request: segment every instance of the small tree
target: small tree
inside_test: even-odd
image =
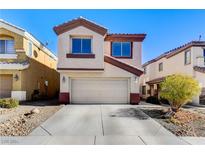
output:
[[[181,107],[187,103],[192,100],[193,97],[198,95],[200,92],[200,87],[198,81],[197,81],[191,77],[186,75],[182,75],[176,74],[175,75],[171,75],[167,77],[166,78],[161,84],[160,87],[161,88],[160,95],[161,97],[166,99],[169,101],[171,108],[173,112],[177,112],[179,109]]]

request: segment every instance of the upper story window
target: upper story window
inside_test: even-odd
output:
[[[28,55],[31,56],[32,56],[33,52],[32,54],[32,45],[33,47],[32,42],[29,42],[28,45]]]
[[[163,63],[159,63],[159,71],[163,71]]]
[[[15,53],[14,44],[14,40],[0,40],[0,54],[14,54]]]
[[[144,74],[147,74],[147,67],[144,67]]]
[[[185,54],[185,60],[184,58],[185,62],[184,60],[185,65],[192,63],[191,62],[191,51],[189,50],[190,51],[186,51]]]
[[[205,57],[205,49],[203,49],[203,57]]]
[[[114,57],[120,57],[127,58],[131,58],[132,54],[130,53],[132,52],[131,49],[132,51],[131,46],[131,42],[112,42],[111,49],[111,55]]]
[[[92,42],[91,38],[72,38],[72,51],[70,51],[74,54],[87,54],[92,53],[92,48],[91,46]]]

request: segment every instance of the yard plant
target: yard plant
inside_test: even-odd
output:
[[[19,101],[11,98],[7,98],[5,99],[0,99],[0,107],[3,108],[14,108],[18,106],[19,105]]]
[[[200,92],[200,87],[198,81],[194,79],[191,76],[176,74],[166,77],[165,80],[161,83],[160,87],[161,89],[160,93],[160,97],[168,100],[170,104],[172,112],[177,112],[180,108],[181,107],[191,101],[192,101],[193,97],[198,95]]]

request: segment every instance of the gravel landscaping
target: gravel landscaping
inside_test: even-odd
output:
[[[35,106],[28,104],[24,105],[20,105],[19,107],[12,109],[4,109],[0,108],[0,136],[25,136],[32,132],[32,130],[33,130],[55,113],[61,108],[62,108],[62,106],[56,105],[40,105],[38,104]]]
[[[196,109],[181,109],[173,117],[169,119],[165,119],[163,116],[169,108],[167,107],[150,107],[148,108],[142,108],[141,110],[152,118],[158,122],[174,134],[178,136],[188,136],[201,137],[205,137],[205,109],[200,109],[202,110]]]

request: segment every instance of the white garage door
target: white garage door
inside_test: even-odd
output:
[[[12,75],[0,75],[0,98],[7,98],[11,97],[12,85]]]
[[[71,82],[71,102],[74,103],[119,103],[123,104],[128,103],[128,80],[123,79],[125,80],[119,79],[121,80],[113,79],[104,79],[88,78],[85,78],[81,79],[72,79]]]

